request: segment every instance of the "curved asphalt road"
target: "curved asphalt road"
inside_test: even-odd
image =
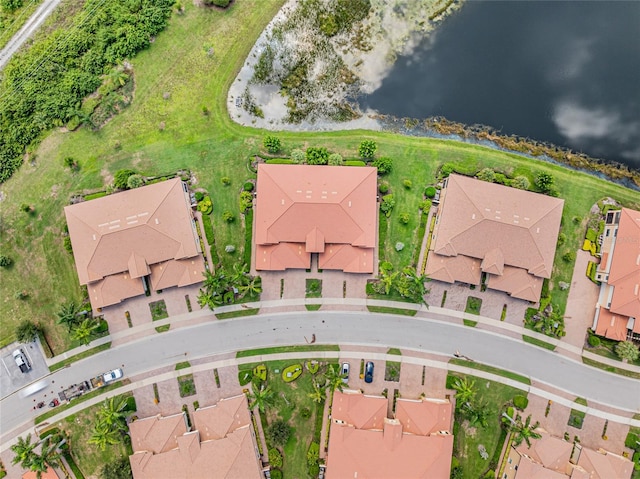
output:
[[[477,361],[519,373],[568,391],[580,397],[617,408],[636,412],[640,412],[640,381],[608,373],[560,356],[556,353],[497,334],[469,327],[431,320],[412,317],[355,312],[296,312],[292,313],[269,314],[225,320],[217,320],[148,337],[113,348],[76,363],[47,377],[51,384],[44,392],[59,391],[61,387],[80,382],[115,367],[124,367],[125,376],[132,376],[185,360],[239,350],[279,345],[305,344],[304,338],[316,333],[316,344],[352,344],[402,348],[435,352],[450,355],[457,350]],[[9,431],[35,417],[32,398],[22,399],[18,392],[1,401],[0,431]]]

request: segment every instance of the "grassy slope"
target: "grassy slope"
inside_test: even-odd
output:
[[[66,332],[53,325],[54,312],[63,301],[81,298],[72,258],[62,248],[63,210],[72,192],[103,187],[108,177],[120,168],[132,166],[147,174],[160,174],[188,166],[195,174],[199,185],[208,188],[214,202],[213,217],[218,253],[229,266],[234,258],[223,251],[226,244],[241,246],[243,236],[240,220],[228,225],[222,219],[222,212],[229,209],[239,218],[238,196],[244,180],[253,174],[246,168],[249,157],[260,150],[263,131],[239,126],[230,121],[226,109],[226,93],[259,33],[285,0],[263,0],[258,9],[253,2],[235,2],[229,11],[201,9],[187,3],[185,15],[173,17],[167,30],[158,37],[152,47],[134,58],[136,90],[134,103],[97,133],[82,129],[73,133],[53,132],[43,142],[38,152],[37,167],[25,165],[1,188],[6,196],[2,208],[2,248],[17,262],[11,270],[0,270],[0,346],[12,341],[15,324],[21,319],[33,318],[48,326],[48,336],[56,353],[69,346]],[[571,200],[565,203],[564,222],[568,239],[565,247],[579,248],[581,232],[570,219],[574,216],[584,217],[592,204],[604,195],[613,196],[627,205],[640,204],[638,193],[587,175],[577,174],[560,167],[477,146],[446,141],[406,137],[390,133],[346,131],[311,133],[279,132],[286,151],[311,145],[322,145],[347,157],[353,157],[361,140],[369,137],[379,142],[378,154],[395,158],[394,170],[388,177],[397,200],[384,249],[388,260],[399,266],[407,264],[420,241],[411,239],[418,224],[417,208],[424,184],[433,182],[433,175],[440,163],[450,161],[517,171],[533,177],[536,171],[545,170],[553,173],[562,196]],[[68,155],[80,160],[81,172],[72,175],[61,162]],[[18,210],[21,203],[35,204],[37,217],[31,218]],[[27,301],[14,300],[14,292],[25,289],[32,295]],[[411,214],[410,225],[400,225],[398,214],[405,211]],[[570,281],[570,269],[563,266],[559,280]],[[406,177],[413,180],[413,188],[407,191],[401,184]],[[223,176],[231,177],[232,185],[224,188],[219,180]],[[398,240],[407,244],[402,252],[395,252],[394,245]],[[202,105],[211,109],[209,117],[202,114]],[[560,248],[555,264],[562,264]],[[170,100],[162,99],[165,92],[171,93]],[[215,50],[211,57],[206,52],[210,46]],[[567,295],[556,290],[561,301]],[[161,122],[165,124],[164,132],[158,128]]]

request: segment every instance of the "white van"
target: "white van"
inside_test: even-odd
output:
[[[42,379],[27,386],[21,390],[19,392],[20,397],[25,398],[34,394],[40,391],[48,386],[49,382],[46,380]]]

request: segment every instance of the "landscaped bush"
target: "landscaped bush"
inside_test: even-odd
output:
[[[279,469],[271,469],[270,474],[271,479],[283,479],[283,474],[281,470]]]
[[[263,144],[269,153],[274,154],[279,152],[281,148],[281,142],[279,138],[271,135],[266,135],[263,140]]]
[[[246,181],[243,186],[243,190],[248,192],[252,192],[254,188],[254,186],[253,182],[249,181]]]
[[[253,369],[253,376],[261,380],[262,381],[266,381],[267,377],[267,369],[266,365],[262,364],[260,364]]]
[[[128,189],[128,180],[130,176],[137,174],[136,171],[129,169],[121,169],[116,172],[114,176],[114,180],[113,184],[115,188],[120,189]]]
[[[516,176],[511,182],[511,186],[518,189],[524,190],[528,190],[530,187],[530,182],[528,178],[524,176]]]
[[[640,451],[640,435],[636,434],[632,432],[629,432],[626,438],[625,443],[625,447],[636,450],[636,451]]]
[[[238,373],[238,378],[240,386],[242,386],[246,385],[250,383],[252,379],[252,371],[250,370],[240,370]]]
[[[307,462],[309,466],[316,465],[318,464],[319,458],[319,445],[316,441],[312,442],[311,443],[307,452]]]
[[[213,210],[213,206],[211,198],[207,195],[199,202],[197,207],[198,211],[202,212],[203,215],[209,215],[211,214]]]
[[[223,212],[223,220],[228,223],[230,223],[234,221],[235,219],[235,217],[232,212],[228,211],[224,211],[226,212]]]
[[[204,197],[205,196],[203,192],[199,191],[197,191],[194,193],[195,199],[197,202],[203,201],[202,200]]]
[[[563,260],[566,262],[571,262],[575,260],[576,259],[576,255],[575,251],[567,251],[563,256]]]
[[[378,189],[381,194],[386,194],[389,190],[389,184],[387,181],[383,181],[379,183]]]
[[[408,213],[404,212],[399,215],[399,219],[402,224],[408,224],[410,220],[410,216]]]
[[[341,155],[336,153],[334,153],[329,155],[328,160],[328,164],[332,166],[340,166],[344,164],[343,159]]]
[[[306,361],[305,364],[306,369],[312,374],[314,375],[318,372],[319,368],[319,362],[315,360],[310,360],[312,361]]]
[[[581,249],[584,251],[590,251],[591,249],[592,242],[590,240],[586,239],[583,242],[583,244]]]
[[[253,204],[253,194],[250,192],[246,191],[242,191],[240,194],[240,211],[243,213],[252,208]]]
[[[309,147],[306,151],[306,160],[307,164],[312,165],[326,165],[328,162],[329,153],[325,147]]]
[[[403,186],[407,189],[411,189],[412,187],[412,181],[408,179],[404,179],[406,180],[403,180]]]
[[[267,428],[266,435],[272,444],[276,446],[284,446],[287,442],[291,433],[291,427],[285,420],[279,419],[274,422]]]
[[[358,160],[348,160],[344,162],[345,166],[355,166],[357,167],[366,166],[366,164],[364,161]]]
[[[144,178],[139,174],[134,174],[130,176],[129,176],[127,180],[127,188],[130,189],[134,189],[143,186],[145,182]]]
[[[422,200],[419,205],[419,209],[423,211],[424,213],[428,213],[432,205],[432,202],[429,200]]]
[[[211,221],[208,217],[203,217],[202,220],[203,227],[206,239],[208,244],[211,246],[214,244],[214,236],[213,229]]]
[[[10,267],[13,263],[13,260],[9,257],[3,254],[1,255],[0,256],[0,267],[6,268]]]
[[[381,211],[385,214],[386,217],[390,217],[392,211],[395,205],[395,200],[393,194],[390,194],[383,196],[382,201],[380,207]]]
[[[377,143],[372,140],[363,140],[360,144],[358,150],[359,156],[365,159],[369,159],[373,158],[377,150]]]
[[[225,176],[223,177],[221,177],[221,183],[225,186],[229,186],[231,183],[231,179],[229,177]]]
[[[479,171],[476,177],[480,180],[488,182],[494,182],[496,178],[496,174],[494,170],[490,168],[483,168],[483,169]]]
[[[269,462],[271,466],[271,467],[278,468],[282,467],[283,463],[283,459],[282,455],[278,449],[274,448],[270,448],[268,451]]]
[[[597,238],[597,232],[594,230],[590,228],[588,229],[587,229],[585,237],[586,239],[592,242],[596,242]]]
[[[302,365],[298,363],[289,366],[285,368],[282,372],[282,377],[283,381],[288,382],[292,382],[296,380],[303,372]]]
[[[386,157],[381,157],[376,159],[372,162],[372,166],[376,167],[379,175],[383,175],[387,174],[391,172],[393,168],[393,159]]]
[[[528,398],[524,396],[520,395],[516,395],[513,399],[514,406],[518,409],[522,411],[528,406]]]
[[[305,160],[306,154],[305,156],[305,152],[300,149],[292,149],[290,157],[293,162],[297,164],[301,163]]]
[[[425,189],[425,196],[430,199],[434,198],[436,194],[436,188],[432,186],[430,186]]]
[[[589,335],[588,342],[589,345],[593,347],[597,347],[600,346],[601,342],[600,338],[594,335]]]

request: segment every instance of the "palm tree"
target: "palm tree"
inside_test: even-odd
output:
[[[518,415],[513,423],[511,423],[510,428],[514,438],[513,441],[514,446],[519,446],[524,441],[530,449],[531,445],[531,439],[540,439],[542,435],[535,430],[540,426],[538,421],[531,425],[531,415],[529,415],[523,424],[521,415]]]
[[[58,317],[58,324],[62,324],[66,325],[70,333],[73,326],[77,325],[78,319],[79,308],[75,301],[71,301],[60,306],[60,310],[56,314]]]
[[[126,423],[127,409],[127,400],[122,396],[114,396],[103,401],[101,409],[98,412],[98,422],[103,424],[115,431],[126,431],[127,427]]]
[[[57,449],[57,444],[52,444],[50,441],[52,437],[48,436],[41,443],[41,450],[40,454],[35,454],[31,462],[29,467],[31,471],[36,472],[36,478],[40,479],[42,474],[47,471],[50,466],[53,467],[60,459],[60,454]]]
[[[471,401],[475,396],[476,392],[475,387],[475,381],[470,381],[466,378],[460,378],[456,377],[453,383],[453,388],[457,391],[456,398],[456,406],[459,410],[464,405],[471,402]]]
[[[312,399],[314,403],[320,403],[324,400],[325,396],[325,389],[314,381],[313,384],[313,391],[309,393],[308,392],[308,397]]]
[[[102,421],[98,421],[94,427],[94,429],[88,443],[93,444],[99,447],[101,451],[105,451],[107,446],[117,444],[122,440],[122,436],[117,429],[112,428],[106,423]]]
[[[488,420],[491,414],[489,409],[486,404],[480,403],[473,405],[469,402],[466,402],[463,407],[463,413],[466,419],[468,419],[471,426],[480,425],[484,428],[486,428],[488,424]]]
[[[339,365],[329,365],[325,374],[327,381],[326,388],[327,386],[332,394],[337,388],[341,393],[343,390],[344,384],[343,380],[345,377],[339,369]]]
[[[224,268],[217,268],[214,274],[205,270],[203,284],[198,296],[198,302],[202,307],[207,306],[212,309],[223,304],[227,304],[233,302],[234,297],[234,293],[231,287],[229,280],[226,276]]]
[[[409,288],[410,296],[415,300],[419,300],[427,306],[429,306],[424,299],[425,294],[428,292],[425,286],[425,282],[430,280],[424,275],[418,275],[415,269],[408,266],[403,269],[403,273],[407,280]]]
[[[389,294],[394,283],[398,275],[398,271],[390,274],[385,271],[381,271],[380,281],[384,288],[384,294],[388,295]]]
[[[87,345],[91,342],[91,338],[94,333],[99,327],[99,323],[91,318],[87,318],[74,329],[73,330],[71,335],[71,339],[79,342],[83,345]]]
[[[253,392],[253,394],[249,394],[249,399],[250,401],[249,408],[253,409],[257,406],[261,413],[265,411],[265,407],[273,404],[273,393],[269,386],[262,384],[259,389]],[[252,390],[254,387],[252,384]]]
[[[239,264],[238,262],[233,265],[233,274],[230,279],[232,284],[239,289],[243,286],[247,285],[249,281],[248,267],[246,263]]]
[[[261,276],[251,276],[247,284],[241,287],[240,289],[243,294],[247,294],[248,293],[250,297],[256,297],[262,293],[261,280]]]
[[[35,455],[34,449],[37,447],[37,443],[31,443],[31,434],[27,434],[26,438],[18,437],[18,442],[10,448],[15,455],[12,461],[13,465],[20,464],[22,468],[29,468],[32,460]]]

